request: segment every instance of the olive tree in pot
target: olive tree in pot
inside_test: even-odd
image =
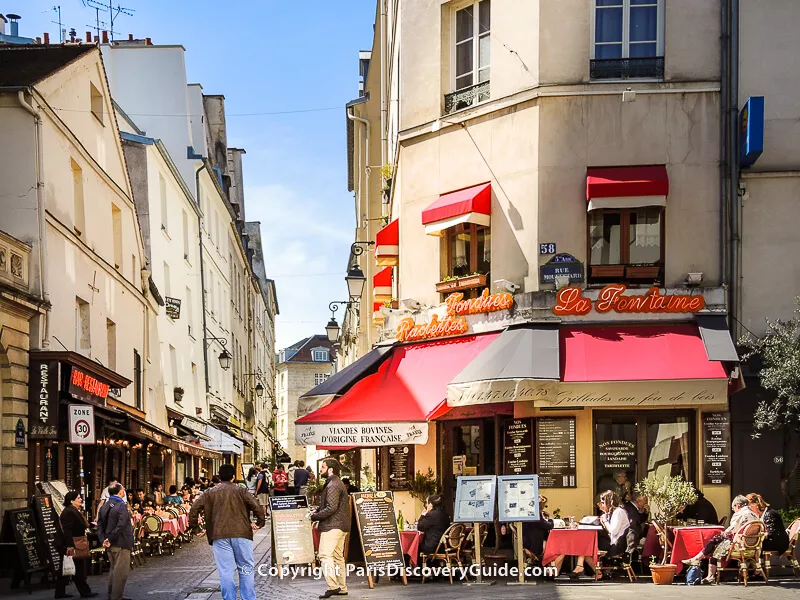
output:
[[[672,522],[684,506],[692,504],[697,500],[696,491],[692,483],[686,481],[680,476],[671,477],[667,476],[660,477],[655,474],[651,474],[636,485],[636,491],[647,497],[650,504],[653,516],[653,521],[659,524],[665,533],[663,544],[663,558],[661,564],[651,564],[650,568],[653,578],[653,582],[658,585],[668,585],[672,583],[676,571],[677,565],[667,563],[667,552],[668,548],[667,529],[668,524]]]

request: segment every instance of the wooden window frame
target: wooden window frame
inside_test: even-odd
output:
[[[453,276],[453,264],[452,241],[453,237],[466,232],[470,233],[470,249],[468,263],[468,274],[478,272],[478,245],[477,241],[479,232],[484,231],[491,235],[491,226],[471,223],[463,223],[446,229],[442,237],[444,241],[444,252],[446,261],[442,273],[441,278]],[[478,292],[476,288],[472,290],[462,290],[466,298],[477,297]],[[490,271],[485,274],[489,275]]]

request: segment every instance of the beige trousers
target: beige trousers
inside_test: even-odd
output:
[[[323,570],[328,589],[339,589],[343,592],[347,592],[346,575],[346,565],[344,555],[344,548],[346,532],[338,529],[335,529],[320,533],[320,539],[318,553]]]
[[[130,569],[131,555],[131,550],[113,546],[108,548],[108,552],[110,563],[110,570],[108,580],[108,600],[122,600],[124,596],[124,590]]]

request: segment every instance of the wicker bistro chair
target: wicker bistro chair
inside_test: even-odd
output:
[[[145,533],[145,539],[150,551],[151,556],[156,550],[160,556],[166,548],[172,556],[174,553],[174,540],[172,535],[163,529],[163,520],[155,514],[144,515],[142,522]]]
[[[175,537],[175,544],[180,548],[182,544],[187,543],[191,541],[191,534],[188,530]],[[171,505],[164,508],[165,512],[169,514],[173,518],[177,520],[182,513],[177,509],[177,505]]]
[[[475,528],[473,527],[467,535],[461,554],[464,562],[474,563],[475,554]],[[479,524],[480,533],[479,542],[482,549],[488,536],[488,525],[484,523]]]
[[[420,562],[425,565],[426,561],[433,561],[444,562],[446,566],[451,567],[455,565],[462,566],[461,554],[461,550],[464,540],[464,525],[460,524],[452,524],[444,533],[440,539],[436,549],[433,554],[420,554]],[[452,568],[449,571],[449,576],[450,584],[453,585]],[[425,580],[425,572],[423,568],[422,580],[423,584]]]
[[[638,581],[638,577],[632,567],[633,557],[633,553],[628,551],[610,558],[606,558],[606,552],[602,551],[598,553],[598,568],[604,576],[607,574],[612,577],[615,572],[623,572],[628,578],[630,582]]]
[[[800,576],[800,567],[796,555],[796,549],[800,536],[800,518],[794,520],[786,530],[789,538],[789,548],[782,554],[775,551],[768,551],[762,550],[762,567],[765,571],[768,578],[771,568],[771,560],[775,558],[788,561],[795,577]]]
[[[754,574],[761,574],[767,582],[768,576],[762,565],[761,558],[761,549],[763,541],[766,536],[764,525],[761,521],[755,521],[744,524],[735,535],[727,554],[722,561],[726,564],[730,561],[735,561],[739,564],[735,567],[717,567],[717,584],[719,582],[722,571],[738,571],[739,580],[744,582],[747,586],[749,565],[753,564]]]
[[[145,562],[144,550],[142,542],[143,528],[141,523],[134,525],[134,541],[133,548],[131,555],[132,566],[143,566]]]

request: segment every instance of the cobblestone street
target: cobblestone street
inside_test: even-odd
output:
[[[621,580],[597,584],[541,581],[537,585],[510,586],[499,580],[491,587],[481,586],[468,587],[458,584],[451,586],[446,580],[422,585],[416,580],[407,585],[382,580],[370,591],[365,578],[349,578],[349,597],[361,600],[435,598],[441,600],[472,598],[520,599],[533,597],[547,599],[637,599],[646,596],[648,600],[685,598],[688,593],[699,599],[725,597],[729,599],[779,600],[799,597],[800,582],[785,579],[765,585],[759,581],[748,586],[729,584],[688,588],[682,585],[654,586],[648,578],[634,584]],[[134,600],[222,600],[212,550],[203,537],[176,551],[175,555],[149,558],[145,566],[132,570],[126,589],[126,596]],[[325,582],[303,578],[282,580],[256,575],[256,588],[258,600],[272,598],[283,600],[313,600],[325,589]],[[4,578],[0,583],[0,596],[8,599],[51,600],[54,590],[35,586],[31,596],[24,589],[8,590],[9,580]],[[256,533],[255,551],[256,565],[269,564],[270,537],[268,527]],[[107,574],[88,578],[92,589],[100,593],[99,600],[104,600]],[[77,594],[71,585],[66,591]]]

